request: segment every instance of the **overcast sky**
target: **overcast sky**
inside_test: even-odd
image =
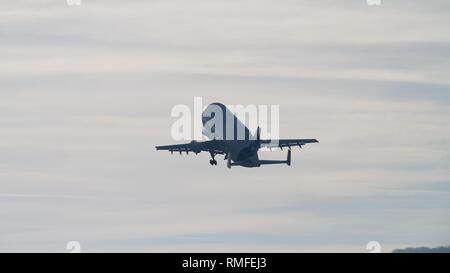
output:
[[[83,0],[81,6],[68,6],[65,0],[15,1],[0,0],[0,251],[65,251],[67,241],[80,241],[83,251],[364,251],[368,241],[379,241],[384,251],[410,246],[450,245],[450,14],[450,2],[446,0],[417,1],[383,0],[380,7],[369,7],[364,0],[331,1],[327,0],[302,1],[298,0],[185,0],[143,1]],[[202,96],[205,104],[218,101],[228,104],[280,104],[280,137],[317,138],[321,143],[294,150],[291,166],[266,166],[258,169],[228,168],[220,157],[216,167],[209,166],[209,154],[182,156],[155,151],[154,146],[173,143],[170,132],[174,119],[169,115],[173,106],[179,104],[193,105],[193,96]],[[285,152],[263,153],[263,159],[284,159]]]

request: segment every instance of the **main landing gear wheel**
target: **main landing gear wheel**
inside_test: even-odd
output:
[[[210,163],[213,167],[213,165],[217,165],[217,161],[215,159],[215,153],[212,151],[210,151],[210,153],[212,160],[211,158]]]
[[[210,160],[210,163],[213,167],[213,165],[217,165],[217,161],[215,160]]]

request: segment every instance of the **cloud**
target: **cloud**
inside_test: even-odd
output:
[[[0,251],[65,251],[66,241],[79,240],[84,251],[232,250],[239,251],[365,251],[366,242],[378,240],[386,252],[402,245],[442,245],[450,241],[448,230],[450,210],[448,180],[450,167],[449,48],[449,10],[447,1],[391,1],[376,9],[369,8],[364,1],[237,1],[195,1],[84,1],[81,7],[67,7],[63,1],[17,1],[5,3],[1,13],[0,80],[0,180],[2,207],[0,211]],[[226,104],[279,104],[282,137],[316,137],[321,143],[294,151],[292,168],[227,169],[223,160],[216,169],[209,166],[207,153],[188,157],[155,152],[154,145],[170,143],[171,109],[176,104],[192,105],[194,96],[202,96],[204,103],[220,101]],[[284,152],[262,153],[263,158],[285,158]]]
[[[440,247],[436,247],[432,248],[428,247],[412,247],[401,249],[397,249],[393,250],[393,253],[450,253],[450,246],[442,246]]]

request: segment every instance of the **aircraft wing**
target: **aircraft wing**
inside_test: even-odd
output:
[[[189,143],[183,144],[170,145],[160,146],[156,146],[156,150],[166,150],[171,152],[171,153],[175,152],[179,152],[180,154],[185,151],[187,155],[190,152],[197,154],[203,151],[212,153],[217,154],[225,154],[225,153],[218,143],[220,141],[212,140],[211,141],[207,141],[201,142],[193,141]]]
[[[278,147],[279,148],[295,146],[299,146],[301,148],[303,145],[311,143],[318,143],[319,141],[315,139],[276,139],[272,140],[261,140],[261,147],[274,148]]]

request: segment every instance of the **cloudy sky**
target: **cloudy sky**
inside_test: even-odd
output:
[[[369,7],[364,0],[333,1],[329,0],[163,0],[148,1],[82,0],[82,6],[68,6],[65,0],[0,1],[0,251],[65,251],[67,241],[80,241],[83,251],[300,251],[365,252],[368,241],[378,241],[384,251],[411,246],[450,245],[450,1],[383,0],[380,7]],[[220,158],[218,167],[210,167],[208,154],[184,156],[155,151],[155,145],[172,143],[170,131],[174,119],[169,115],[173,106],[179,104],[192,105],[194,96],[202,96],[205,104],[218,101],[228,104],[280,104],[280,136],[285,137],[318,138],[321,142],[293,152],[293,166],[266,166],[260,169],[228,168]],[[285,158],[284,152],[264,153],[263,158]]]

